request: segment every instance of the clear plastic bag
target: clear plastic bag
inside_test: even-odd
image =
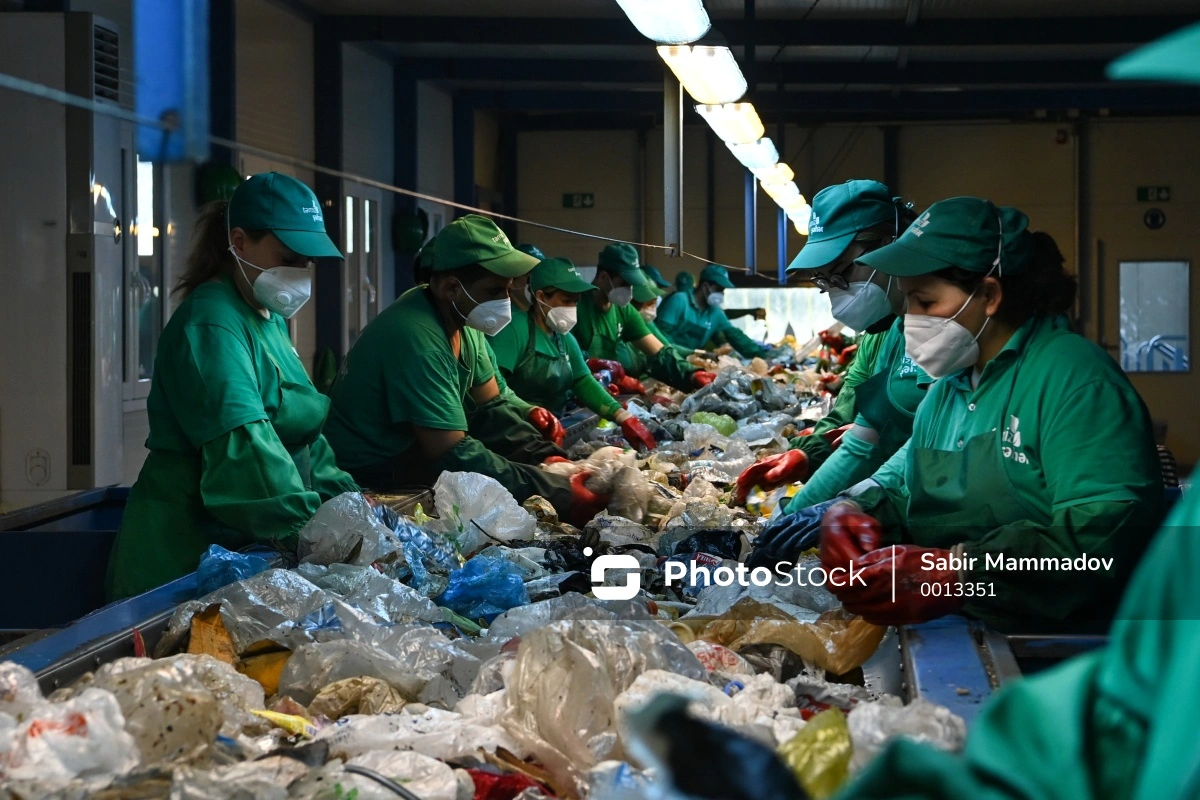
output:
[[[209,546],[197,567],[196,574],[198,593],[207,594],[231,583],[251,577],[269,569],[270,565],[266,559],[258,555],[231,552],[218,545],[214,544]]]
[[[338,724],[321,730],[313,740],[328,743],[331,756],[349,759],[372,751],[409,750],[446,761],[474,759],[482,761],[485,753],[493,753],[500,747],[524,759],[529,754],[503,727],[454,712],[410,704],[401,713],[377,716],[351,716],[340,720]]]
[[[494,541],[508,542],[533,539],[536,532],[536,520],[517,503],[511,494],[496,479],[476,473],[442,472],[434,486],[435,504],[443,531],[452,532],[450,526],[459,537],[460,551],[467,555],[480,548],[480,543],[472,549],[470,544]]]
[[[907,705],[902,704],[897,697],[885,697],[876,702],[857,704],[849,713],[848,724],[854,747],[851,771],[859,771],[880,753],[888,742],[896,738],[907,738],[930,745],[947,752],[958,752],[963,748],[966,736],[965,722],[947,708],[919,699]]]
[[[364,611],[384,621],[393,623],[419,621],[433,624],[443,621],[442,614],[436,605],[412,588],[384,575],[372,568],[341,564],[322,566],[314,564],[301,564],[296,572],[320,588],[339,596],[346,604]]]
[[[0,664],[0,712],[12,716],[18,724],[25,720],[30,711],[44,702],[37,680],[33,672],[27,668],[14,662],[7,661]]]
[[[326,501],[299,533],[298,556],[302,562],[326,565],[337,563],[349,563],[361,566],[366,566],[394,555],[401,550],[401,543],[393,531],[383,524],[363,495],[357,492],[348,492]]]

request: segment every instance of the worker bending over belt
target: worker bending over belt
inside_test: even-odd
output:
[[[711,263],[702,270],[698,286],[691,292],[677,292],[663,302],[658,314],[658,324],[673,342],[686,349],[703,349],[715,338],[724,338],[744,358],[764,357],[771,351],[766,345],[756,342],[731,323],[723,311],[724,290],[735,288],[725,268]]]
[[[345,361],[332,390],[332,407],[326,431],[341,464],[363,484],[379,490],[431,485],[442,471],[476,472],[497,479],[520,502],[535,494],[547,498],[561,514],[574,520],[590,519],[602,506],[602,499],[589,492],[577,476],[570,481],[537,468],[545,459],[564,456],[563,450],[544,440],[499,391],[484,333],[498,334],[512,318],[508,291],[511,277],[529,272],[538,260],[513,249],[505,235],[490,220],[470,214],[451,223],[432,241],[432,282],[409,290],[366,326]]]
[[[594,359],[620,360],[620,342],[628,343],[648,357],[648,372],[651,376],[680,390],[689,391],[709,384],[716,378],[714,373],[698,370],[673,348],[667,346],[650,332],[641,316],[631,305],[634,287],[649,285],[649,280],[640,269],[637,252],[630,244],[610,244],[601,252],[594,284],[600,290],[583,299],[578,308],[578,324],[572,332],[584,353]],[[623,364],[627,372],[636,365]]]
[[[812,434],[792,439],[792,450],[766,458],[749,468],[738,478],[737,499],[741,504],[754,486],[769,489],[795,481],[807,481],[801,491],[780,511],[793,512],[830,499],[873,474],[911,435],[914,415],[932,380],[906,355],[903,316],[905,301],[897,280],[854,260],[893,242],[915,217],[911,205],[891,196],[887,187],[874,180],[854,180],[823,189],[814,197],[809,239],[787,270],[810,279],[821,292],[828,292],[834,318],[853,330],[864,333],[832,410],[814,426]],[[851,425],[835,452],[832,442],[841,430]]]
[[[575,326],[580,298],[597,288],[584,280],[568,260],[555,258],[541,261],[529,274],[528,284],[533,300],[529,313],[514,309],[512,322],[492,338],[491,344],[496,356],[500,374],[512,390],[523,399],[559,413],[572,396],[602,417],[620,423],[626,439],[636,447],[649,450],[657,445],[644,425],[621,406],[593,376],[575,339],[568,334]]]
[[[1063,271],[1063,257],[1047,233],[1031,233],[1024,213],[970,196],[935,203],[894,243],[859,258],[864,265],[899,278],[908,301],[905,330],[907,352],[936,382],[919,406],[909,442],[870,479],[851,489],[847,496],[781,518],[756,542],[756,562],[790,560],[813,544],[810,521],[823,515],[820,555],[826,568],[854,568],[853,585],[841,578],[831,589],[849,610],[879,624],[913,623],[960,611],[1000,629],[1033,630],[1103,627],[1159,520],[1163,491],[1149,414],[1123,372],[1101,348],[1070,331],[1064,313],[1074,305],[1076,283]],[[1098,565],[1079,571],[1079,561]]]
[[[286,322],[310,298],[314,258],[343,258],[325,232],[320,202],[308,187],[289,176],[267,173],[253,176],[239,186],[228,203],[212,203],[201,212],[186,270],[175,289],[184,299],[161,332],[147,409],[150,432],[146,444],[150,452],[130,494],[109,564],[107,591],[111,600],[142,593],[195,570],[203,552],[214,542],[235,550],[256,541],[294,551],[297,533],[326,499],[358,488],[351,476],[336,467],[334,456],[321,432],[330,402],[314,388],[291,342]]]

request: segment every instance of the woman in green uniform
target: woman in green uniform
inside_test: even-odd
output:
[[[646,427],[609,394],[592,375],[577,342],[569,333],[575,325],[580,297],[596,289],[584,280],[569,260],[555,258],[541,261],[528,276],[533,303],[529,313],[514,308],[512,323],[490,339],[500,373],[511,389],[522,399],[559,413],[572,396],[605,419],[619,423],[627,442],[649,451],[657,445]]]
[[[761,357],[770,353],[770,348],[753,340],[730,322],[722,309],[724,302],[724,290],[735,288],[725,267],[710,264],[701,271],[699,284],[693,292],[677,292],[663,302],[658,314],[658,326],[678,345],[686,349],[703,349],[717,336],[723,337],[745,358]]]
[[[814,198],[809,239],[788,269],[811,280],[818,289],[829,294],[834,318],[853,330],[864,332],[832,411],[815,426],[811,435],[793,439],[791,451],[768,457],[747,469],[738,479],[737,499],[740,504],[754,487],[769,489],[795,481],[808,481],[781,512],[796,511],[827,500],[872,475],[910,437],[914,415],[931,380],[905,353],[903,314],[905,301],[897,281],[865,266],[854,264],[857,258],[893,242],[915,217],[911,204],[893,196],[885,185],[876,181],[854,180],[822,189]],[[842,428],[848,428],[836,450],[831,442]]]
[[[899,278],[908,300],[905,328],[907,352],[936,382],[918,409],[911,439],[876,475],[833,502],[823,515],[820,553],[826,568],[854,568],[853,585],[831,585],[848,610],[880,624],[912,623],[959,611],[1003,630],[1028,630],[1103,627],[1158,522],[1163,490],[1148,411],[1122,371],[1102,349],[1069,330],[1064,313],[1073,306],[1076,288],[1051,237],[1029,231],[1025,214],[978,198],[959,197],[934,204],[893,244],[859,258],[868,266]],[[793,556],[806,545],[782,524],[755,547]],[[782,531],[785,547],[771,547]],[[790,516],[805,517],[821,505]]]
[[[336,467],[333,453],[321,433],[330,401],[314,388],[290,341],[286,322],[310,297],[313,259],[342,256],[325,232],[320,202],[308,187],[289,176],[268,173],[253,176],[238,188],[228,203],[211,204],[201,215],[187,269],[175,290],[185,297],[161,334],[147,410],[149,418],[148,456],[129,499],[109,564],[108,593],[112,599],[138,594],[193,571],[206,548],[213,542],[234,550],[256,541],[293,550],[297,533],[326,499],[358,488],[350,476]]]
[[[591,359],[619,360],[621,356],[620,343],[625,342],[643,353],[648,359],[648,372],[652,377],[683,391],[690,391],[710,384],[716,377],[714,373],[700,370],[692,365],[675,349],[667,346],[650,332],[644,321],[631,304],[635,287],[649,285],[650,281],[640,268],[637,252],[630,244],[616,243],[607,246],[600,254],[594,284],[599,290],[584,298],[578,307],[578,322],[572,333],[584,353]],[[627,372],[634,365],[622,364]]]
[[[653,280],[648,270],[642,267],[651,284],[635,286],[633,290],[633,305],[649,331],[653,335],[666,346],[673,347],[673,342],[656,326],[657,311],[663,300],[664,293]],[[650,360],[644,353],[623,341],[618,347],[618,360],[625,368],[628,374],[637,377],[645,376],[648,372]]]

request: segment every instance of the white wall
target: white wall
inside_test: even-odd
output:
[[[417,192],[446,199],[454,199],[453,120],[453,99],[449,93],[427,82],[418,82],[417,93]],[[454,208],[440,204],[430,203],[422,200],[417,203],[430,215],[431,233],[436,232],[439,217],[443,226],[454,220],[457,212]]]

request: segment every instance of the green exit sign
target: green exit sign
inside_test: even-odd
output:
[[[564,193],[562,196],[563,209],[590,209],[594,207],[594,193]]]
[[[1170,200],[1171,196],[1171,190],[1169,186],[1153,186],[1149,187],[1137,187],[1137,198],[1138,202],[1165,202]]]

